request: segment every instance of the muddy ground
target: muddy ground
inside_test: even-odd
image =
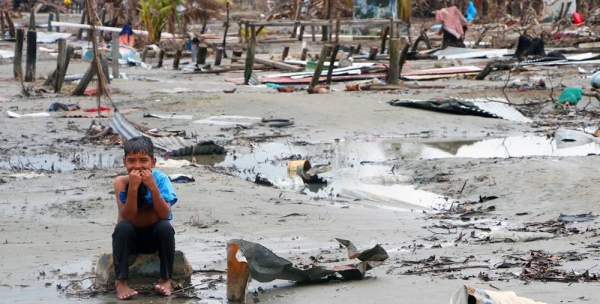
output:
[[[224,79],[243,76],[241,72],[218,75],[194,75],[171,70],[168,63],[164,69],[120,68],[130,79],[116,79],[111,83],[113,103],[121,109],[137,109],[124,116],[148,128],[185,131],[190,138],[214,140],[228,149],[225,156],[195,157],[200,166],[160,169],[169,174],[192,174],[196,182],[175,184],[180,199],[173,209],[177,248],[184,251],[197,273],[192,278],[198,289],[186,295],[198,298],[161,298],[154,295],[140,295],[135,302],[221,302],[225,295],[225,282],[200,270],[226,270],[226,241],[239,238],[259,243],[298,265],[310,265],[312,256],[324,261],[348,262],[334,238],[350,239],[361,249],[381,244],[391,256],[383,266],[370,270],[364,281],[333,281],[311,285],[296,285],[282,280],[263,284],[252,281],[249,288],[261,302],[277,303],[383,303],[445,303],[462,284],[493,290],[510,290],[525,297],[548,303],[597,302],[599,249],[598,220],[563,224],[556,222],[560,214],[600,213],[598,198],[598,148],[594,143],[564,150],[545,136],[560,127],[574,128],[593,126],[598,120],[589,112],[600,109],[599,101],[583,98],[576,115],[548,105],[527,124],[498,119],[454,115],[389,106],[390,99],[425,99],[442,96],[475,97],[507,97],[514,104],[545,100],[565,86],[590,86],[573,65],[509,76],[531,84],[539,76],[558,87],[553,90],[504,89],[508,72],[499,72],[497,81],[456,78],[421,84],[444,84],[444,89],[408,89],[391,92],[344,92],[345,84],[334,84],[329,94],[281,93],[266,87],[235,86]],[[110,119],[68,118],[54,111],[50,117],[8,118],[7,109],[21,114],[46,111],[53,102],[77,103],[83,108],[95,108],[95,98],[49,93],[23,98],[20,83],[12,79],[12,63],[6,59],[0,67],[0,96],[9,99],[1,103],[0,222],[0,297],[3,302],[69,302],[87,297],[75,292],[89,287],[97,255],[111,250],[111,234],[117,218],[112,179],[125,171],[121,165],[122,149],[118,142],[82,140],[93,120],[106,125]],[[322,174],[330,185],[314,190],[287,176],[287,158],[298,154],[314,163],[332,164],[332,171]],[[192,123],[217,114],[294,119],[294,126],[278,129],[259,123],[246,128]],[[556,237],[530,242],[492,242],[489,233],[510,230],[549,231]],[[46,54],[38,54],[37,83],[54,69],[56,60]],[[143,113],[193,115],[193,120],[172,120],[143,117]],[[269,187],[253,184],[254,173],[263,173],[279,187]],[[114,294],[99,293],[85,302],[115,303]],[[76,60],[69,67],[69,74],[83,73],[89,64]],[[197,92],[174,94],[153,91],[185,87]],[[414,68],[432,67],[441,63],[433,61],[414,61]],[[484,65],[484,60],[462,60],[461,65]],[[552,273],[525,276],[523,272],[556,270]],[[454,272],[429,271],[442,267],[456,267]],[[0,49],[11,50],[12,43],[0,42]],[[580,277],[588,269],[591,283]],[[222,91],[235,88],[233,95]],[[321,46],[309,44],[316,52]],[[497,195],[495,200],[479,199]],[[66,84],[65,93],[75,84]]]

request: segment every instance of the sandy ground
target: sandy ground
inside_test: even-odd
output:
[[[259,243],[298,265],[310,264],[310,256],[344,260],[345,252],[338,247],[335,237],[349,239],[361,249],[381,244],[391,256],[385,264],[368,272],[366,280],[298,286],[282,280],[264,284],[252,281],[249,290],[253,292],[261,287],[257,298],[264,303],[445,303],[463,283],[486,289],[514,290],[518,295],[549,303],[599,302],[598,282],[569,283],[521,280],[513,275],[523,270],[519,266],[507,269],[468,268],[451,273],[406,274],[420,265],[408,263],[434,257],[470,262],[461,265],[492,265],[516,255],[526,260],[532,250],[544,250],[553,255],[567,256],[566,252],[577,253],[579,259],[565,259],[555,268],[598,274],[598,220],[566,226],[580,228],[547,240],[522,243],[491,243],[481,241],[490,230],[505,230],[528,223],[555,220],[561,214],[600,213],[597,197],[598,156],[573,156],[556,153],[510,157],[461,154],[433,159],[407,154],[399,158],[391,147],[376,158],[366,158],[368,146],[361,145],[359,151],[338,149],[328,156],[314,148],[312,157],[332,160],[336,171],[345,165],[368,161],[361,170],[377,165],[391,170],[379,172],[382,177],[407,176],[413,179],[406,192],[395,192],[386,197],[366,197],[359,199],[333,188],[331,194],[319,197],[299,191],[260,186],[243,179],[215,172],[206,166],[161,169],[169,174],[181,173],[194,175],[196,182],[175,185],[181,201],[173,208],[177,248],[185,252],[194,269],[226,269],[226,241],[239,238]],[[383,142],[394,140],[401,145],[434,142],[453,142],[517,136],[540,136],[562,124],[570,127],[595,124],[595,119],[583,116],[564,116],[550,107],[545,113],[559,113],[534,117],[535,124],[516,123],[504,120],[443,114],[390,106],[387,101],[400,98],[424,99],[439,96],[478,96],[501,97],[504,81],[476,81],[461,79],[434,82],[447,85],[446,89],[408,89],[395,92],[343,92],[344,84],[333,85],[335,91],[320,95],[308,95],[305,91],[283,94],[268,88],[237,86],[223,81],[229,77],[242,77],[241,72],[222,75],[191,75],[166,69],[120,68],[130,79],[114,79],[112,99],[119,109],[137,108],[126,117],[150,128],[184,130],[200,139],[212,139],[228,147],[227,158],[247,155],[270,144],[234,138],[240,136],[290,135],[268,140],[287,148],[292,155],[307,150],[297,143],[319,144]],[[122,149],[118,145],[82,142],[92,118],[66,118],[54,111],[51,117],[11,119],[5,113],[9,109],[20,114],[46,111],[52,102],[77,103],[83,108],[95,107],[95,98],[48,93],[29,98],[19,98],[20,84],[12,79],[12,63],[0,64],[0,96],[11,100],[0,104],[1,167],[0,172],[0,257],[0,299],[4,302],[116,302],[112,293],[85,300],[68,294],[78,289],[73,285],[66,291],[58,290],[73,281],[89,277],[99,253],[111,251],[111,235],[117,216],[111,180],[125,171],[120,164]],[[190,114],[199,119],[214,115],[238,115],[268,118],[292,118],[296,124],[283,130],[260,125],[247,129],[223,129],[219,126],[192,123],[188,120],[144,119],[143,113]],[[444,212],[451,202],[477,201],[480,196],[498,195],[498,199],[475,205],[495,210],[474,216],[468,221],[459,221],[456,213]],[[574,66],[539,73],[554,83],[588,86],[574,74]],[[547,91],[519,92],[512,88],[505,91],[513,103],[551,94]],[[195,291],[206,303],[225,296],[225,283],[217,283],[213,289]],[[41,54],[36,74],[42,77],[53,71],[55,60]],[[134,302],[170,303],[199,301],[143,295]],[[42,155],[54,155],[47,164],[37,164],[36,170],[25,167],[30,158]],[[151,93],[154,89],[189,88],[199,92],[183,94]],[[69,66],[69,74],[83,73],[88,64],[76,61]],[[17,173],[44,173],[34,178],[10,177]],[[438,229],[433,225],[468,224],[455,229]],[[428,200],[407,198],[419,189]],[[414,62],[417,67],[433,66],[434,61]],[[84,159],[76,171],[71,160],[77,157]],[[206,276],[196,274],[193,282],[200,285]],[[50,172],[51,161],[64,170]],[[224,94],[222,90],[236,88],[235,94]],[[80,288],[87,288],[90,280],[82,280]],[[1,43],[1,49],[9,49],[13,44]],[[586,109],[598,109],[597,100]],[[210,158],[198,158],[200,162],[212,163]],[[256,166],[266,161],[255,157]],[[212,165],[224,158],[213,157]],[[527,81],[526,75],[513,76]],[[490,281],[477,277],[489,275]]]

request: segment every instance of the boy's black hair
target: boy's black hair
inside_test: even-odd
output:
[[[126,157],[130,153],[134,153],[141,152],[146,153],[152,158],[154,158],[154,151],[153,153],[154,148],[153,144],[150,138],[143,136],[137,136],[139,137],[134,137],[127,140],[124,145],[124,153]]]

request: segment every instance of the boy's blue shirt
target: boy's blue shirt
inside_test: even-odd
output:
[[[172,206],[176,203],[178,199],[169,177],[164,173],[160,171],[156,170],[152,170],[152,173],[155,180],[160,193],[164,200]],[[119,195],[119,199],[121,203],[125,204],[127,199],[127,191],[120,191]],[[153,203],[150,191],[147,191],[146,196],[149,205],[152,205]],[[173,217],[171,212],[168,219],[170,221]]]

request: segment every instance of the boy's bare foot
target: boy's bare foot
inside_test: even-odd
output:
[[[126,280],[121,279],[115,281],[115,285],[117,293],[117,298],[121,300],[125,300],[130,299],[138,295],[138,292],[134,290],[129,287]]]
[[[172,280],[170,279],[160,279],[159,283],[155,285],[155,291],[156,291],[161,294],[166,296],[170,296],[171,295],[172,287]]]

